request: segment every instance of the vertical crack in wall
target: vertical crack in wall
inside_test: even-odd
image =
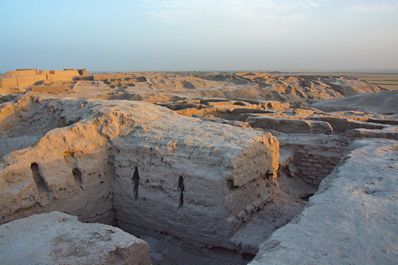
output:
[[[180,192],[179,204],[178,208],[179,208],[183,207],[184,201],[184,191],[185,189],[184,180],[182,176],[180,176],[178,180],[178,189]]]
[[[140,180],[138,169],[136,166],[135,169],[133,176],[132,177],[133,184],[134,186],[134,197],[136,201],[138,199],[139,183],[139,178]]]

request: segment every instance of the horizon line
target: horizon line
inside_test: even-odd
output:
[[[102,70],[92,69],[85,67],[63,67],[61,68],[53,68],[47,70],[53,70],[76,69],[85,69],[91,73],[126,73],[133,72],[142,73],[146,72],[157,73],[172,73],[179,72],[183,73],[192,72],[251,72],[274,73],[283,73],[298,74],[302,73],[321,74],[398,74],[398,69],[384,70],[366,70],[362,69],[354,70],[275,70],[253,69],[211,69],[203,70],[193,69],[179,70],[175,69],[165,70]],[[0,74],[4,74],[11,71],[22,69],[39,69],[44,70],[47,68],[33,67],[22,67],[20,68],[15,68],[0,72]]]

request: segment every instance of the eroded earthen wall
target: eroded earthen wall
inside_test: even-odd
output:
[[[180,135],[177,130],[175,134],[166,134],[154,146],[148,143],[156,140],[149,131],[147,135],[136,132],[123,139],[118,139],[114,146],[115,176],[113,185],[114,199],[118,225],[127,231],[139,235],[144,231],[151,231],[168,234],[194,242],[199,242],[211,245],[222,245],[228,248],[230,236],[249,220],[255,209],[260,209],[272,192],[279,152],[279,148],[277,140],[269,134],[253,140],[251,144],[239,147],[242,151],[235,150],[234,143],[229,147],[222,142],[217,146],[199,146],[192,141],[191,135]]]
[[[35,139],[19,150],[12,149],[0,161],[0,222],[6,222],[35,213],[58,210],[78,216],[82,221],[115,222],[125,230],[139,235],[139,231],[150,230],[210,245],[230,247],[229,237],[248,221],[253,213],[262,207],[272,192],[278,166],[279,144],[274,136],[250,129],[244,129],[222,124],[207,122],[178,115],[171,110],[143,102],[121,101],[90,101],[71,99],[43,98],[26,94],[16,101],[3,104],[0,109],[7,133],[5,137],[9,143],[17,136],[13,132],[39,133]],[[32,123],[31,119],[42,121]]]
[[[108,164],[108,155],[106,145],[106,139],[97,130],[97,126],[89,122],[85,123],[76,123],[84,114],[84,102],[80,101],[70,104],[66,101],[53,101],[49,99],[40,99],[29,96],[23,96],[16,102],[3,103],[0,109],[1,146],[10,147],[6,153],[1,152],[0,165],[0,223],[6,222],[33,214],[54,210],[59,210],[76,215],[83,221],[111,223],[114,218],[113,213],[111,181],[113,173]],[[23,143],[15,147],[15,139]],[[28,134],[31,137],[24,137],[24,133]],[[32,124],[32,120],[38,121]]]

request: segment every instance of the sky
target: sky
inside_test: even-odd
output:
[[[163,71],[248,70],[273,71],[351,71],[374,72],[398,72],[398,0],[207,0],[21,0],[0,0],[0,72],[21,68],[59,69],[68,68],[86,68],[93,71]]]

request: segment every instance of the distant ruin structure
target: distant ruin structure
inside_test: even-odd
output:
[[[30,86],[40,81],[52,81],[50,82],[59,81],[72,81],[75,77],[86,76],[88,71],[85,69],[75,69],[53,70],[27,69],[15,69],[17,70],[7,72],[4,76],[0,78],[0,89],[22,88]]]

